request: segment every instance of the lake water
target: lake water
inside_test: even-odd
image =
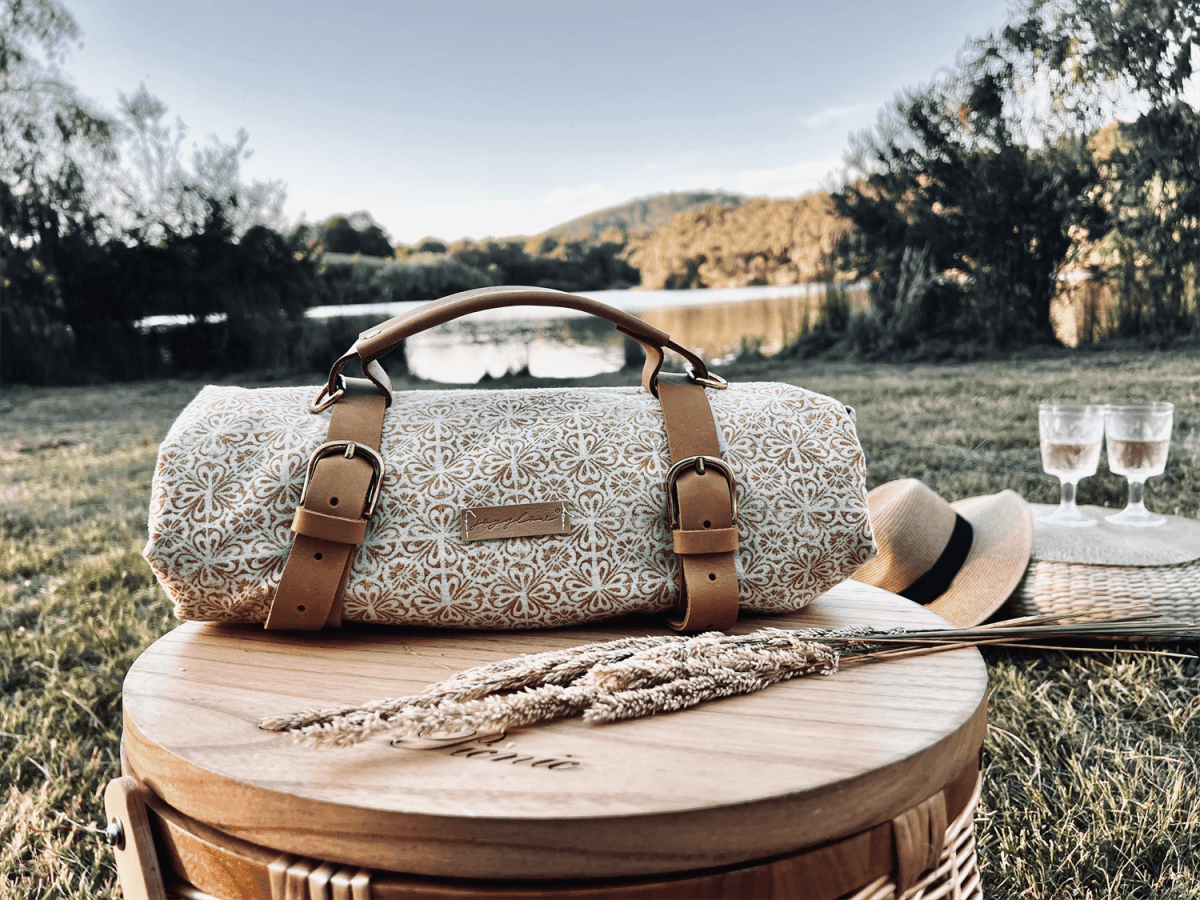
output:
[[[624,339],[610,323],[581,312],[540,307],[512,307],[486,311],[436,327],[407,339],[405,347],[409,369],[419,377],[451,383],[476,383],[486,374],[496,377],[527,367],[532,375],[542,377],[581,377],[620,370],[625,360]],[[590,291],[578,293],[639,316],[710,362],[719,362],[747,346],[757,346],[763,353],[772,354],[816,324],[827,288],[820,283],[719,289]],[[380,321],[421,306],[423,301],[317,307],[307,311],[308,317],[377,316]],[[168,327],[182,323],[183,317],[161,316],[141,320],[142,328]],[[853,304],[865,304],[865,284],[849,286]]]
[[[477,313],[411,337],[406,343],[407,360],[412,373],[420,377],[452,383],[475,383],[486,373],[495,377],[527,367],[532,375],[542,377],[581,377],[620,370],[625,360],[624,338],[609,323],[578,311],[535,307],[513,307]],[[826,292],[823,283],[719,289],[591,291],[578,293],[639,316],[710,361],[718,361],[749,345],[756,345],[765,353],[772,353],[811,328],[816,321]],[[308,316],[379,315],[380,321],[424,304],[408,302],[313,308]],[[851,290],[856,299],[866,295],[863,287]]]

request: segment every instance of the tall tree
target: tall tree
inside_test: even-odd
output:
[[[847,160],[851,181],[833,197],[837,211],[855,223],[843,251],[853,268],[878,275],[872,295],[880,331],[876,339],[904,345],[935,337],[1002,347],[1053,341],[1049,312],[1057,276],[1073,240],[1073,229],[1100,230],[1098,208],[1082,193],[1094,176],[1082,140],[1061,139],[1035,146],[1005,104],[1016,74],[1014,66],[992,47],[985,47],[951,74],[922,89],[901,94],[881,115],[875,128],[855,136]]]
[[[1175,332],[1200,329],[1200,287],[1200,111],[1186,92],[1200,76],[1200,4],[1193,0],[1029,0],[1002,34],[1004,43],[1029,59],[1029,71],[1050,87],[1051,111],[1079,129],[1090,130],[1121,115],[1133,120],[1119,126],[1102,157],[1098,181],[1093,188],[1112,209],[1113,233],[1104,248],[1121,284],[1123,328],[1132,333]]]
[[[166,233],[188,234],[207,228],[210,204],[216,201],[234,240],[255,227],[264,226],[281,232],[285,227],[283,208],[287,192],[281,181],[244,180],[241,166],[251,155],[248,133],[239,128],[233,143],[227,144],[212,135],[207,145],[193,147],[189,160],[183,152],[187,129],[179,117],[171,125],[165,121],[169,108],[142,85],[132,96],[120,95],[119,102],[122,143],[128,165],[121,175],[120,191],[126,226],[142,232],[148,240],[161,241]]]
[[[358,211],[347,216],[339,214],[329,218],[319,229],[319,240],[325,252],[349,254],[360,254],[365,256],[392,257],[394,252],[389,236],[373,219],[367,211]]]
[[[71,351],[77,337],[66,323],[60,271],[73,257],[64,249],[95,245],[101,224],[90,203],[87,173],[97,159],[109,162],[115,160],[114,121],[82,99],[57,68],[66,46],[80,35],[77,23],[65,8],[53,0],[4,0],[0,5],[0,320],[0,378],[29,377],[41,380],[52,379],[61,367],[61,357]]]
[[[240,167],[249,154],[244,131],[231,145],[215,140],[183,159],[184,126],[164,124],[166,106],[143,89],[122,99],[119,119],[96,110],[80,96],[58,69],[66,48],[80,36],[76,22],[57,0],[0,0],[0,379],[45,382],[77,379],[134,377],[155,371],[166,354],[178,365],[214,369],[243,367],[250,361],[285,370],[285,358],[266,359],[280,347],[295,346],[301,311],[319,291],[310,259],[297,259],[298,249],[269,227],[282,224],[283,185],[277,182],[245,182]],[[183,312],[194,317],[192,332],[171,336],[168,348],[137,329],[137,320],[153,312]],[[121,166],[120,150],[125,149],[129,166]]]

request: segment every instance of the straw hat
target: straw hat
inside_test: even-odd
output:
[[[1032,516],[1026,502],[1012,490],[948,503],[917,479],[905,479],[887,483],[868,492],[867,500],[879,554],[850,577],[921,603],[961,628],[979,624],[998,609],[1021,580],[1030,559],[1034,529]]]

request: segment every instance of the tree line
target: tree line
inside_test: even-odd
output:
[[[230,144],[216,139],[186,152],[186,126],[168,119],[166,105],[143,88],[120,98],[116,113],[101,109],[81,96],[59,69],[66,48],[81,36],[75,19],[56,0],[5,0],[0,5],[0,380],[42,383],[132,378],[201,370],[286,370],[294,365],[287,352],[289,341],[303,346],[299,317],[318,283],[315,260],[282,232],[285,191],[280,182],[245,181],[240,167],[249,154],[247,134],[241,130]],[[146,332],[136,324],[151,314],[182,314],[189,324],[173,331]]]
[[[563,241],[547,236],[529,247],[522,241],[461,242],[450,247],[432,238],[415,247],[397,246],[367,212],[334,215],[321,223],[288,227],[282,212],[286,193],[282,183],[246,180],[240,168],[249,154],[247,133],[187,149],[187,128],[142,86],[110,112],[83,98],[60,70],[66,49],[81,37],[77,22],[57,0],[0,0],[0,382],[52,383],[246,371],[278,375],[319,370],[351,344],[365,322],[351,318],[308,320],[304,311],[317,305],[428,299],[465,289],[501,283],[520,283],[574,290],[636,286],[639,273],[627,262],[625,240]],[[338,257],[392,259],[394,266],[366,266],[337,264]],[[147,317],[176,316],[182,324],[147,328]]]
[[[376,254],[372,263],[367,261],[370,255],[359,249],[347,257],[344,251],[332,253],[320,236],[320,228],[306,231],[322,254],[320,272],[323,303],[335,305],[428,300],[474,288],[506,284],[528,285],[570,291],[625,289],[638,285],[640,273],[628,260],[628,245],[622,234],[597,242],[585,240],[563,241],[549,237],[527,240],[460,241],[449,245],[432,237],[410,246],[401,244],[392,249],[393,257]]]
[[[1054,342],[1050,310],[1066,273],[1111,288],[1118,301],[1102,332],[1164,344],[1200,334],[1197,288],[1200,235],[1200,114],[1185,96],[1200,61],[1200,3],[1155,0],[1024,0],[1005,27],[967,45],[954,69],[896,97],[880,114],[877,125],[852,137],[843,187],[785,202],[714,195],[711,207],[684,210],[650,235],[613,226],[578,238],[569,229],[528,239],[398,244],[363,210],[289,228],[283,217],[284,185],[244,179],[248,135],[187,148],[187,129],[142,87],[107,111],[82,98],[58,68],[79,27],[58,0],[0,0],[0,380],[45,383],[249,370],[279,374],[320,369],[352,341],[362,321],[305,319],[304,310],[316,305],[427,299],[475,287],[514,282],[576,291],[628,287],[698,287],[870,279],[871,306],[865,315],[834,307],[796,352],[831,349],[874,356],[945,355]],[[159,330],[138,326],[150,315],[180,315],[184,324]],[[640,200],[634,219],[680,198]]]
[[[875,127],[854,136],[847,158],[848,184],[833,195],[834,207],[851,224],[839,248],[842,268],[872,278],[870,315],[846,321],[846,342],[861,351],[890,357],[919,351],[942,357],[970,347],[1012,348],[1054,342],[1050,309],[1064,273],[1116,285],[1110,333],[1165,345],[1175,339],[1200,336],[1200,112],[1184,96],[1200,62],[1200,3],[1155,0],[1026,0],[1005,27],[967,45],[954,69],[925,86],[904,92],[882,111]]]
[[[760,197],[737,206],[712,206],[676,214],[669,223],[649,236],[631,255],[631,262],[638,267],[645,287],[663,289],[809,283],[833,279],[836,271],[835,251],[850,222],[837,214],[829,194],[821,190],[794,200],[768,200]]]

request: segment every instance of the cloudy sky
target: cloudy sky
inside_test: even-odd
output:
[[[72,49],[63,68],[83,92],[110,110],[142,83],[188,125],[190,142],[215,134],[227,143],[244,127],[255,154],[245,167],[247,177],[285,181],[289,219],[321,220],[334,213],[367,209],[397,241],[412,242],[428,234],[450,239],[535,233],[581,214],[638,197],[672,190],[717,189],[774,197],[795,196],[823,185],[838,168],[849,133],[871,126],[879,109],[899,90],[928,81],[939,68],[951,66],[967,38],[1004,25],[1009,5],[1001,0],[841,0],[837,2],[673,2],[321,2],[317,0],[64,0],[83,28],[83,45]]]

